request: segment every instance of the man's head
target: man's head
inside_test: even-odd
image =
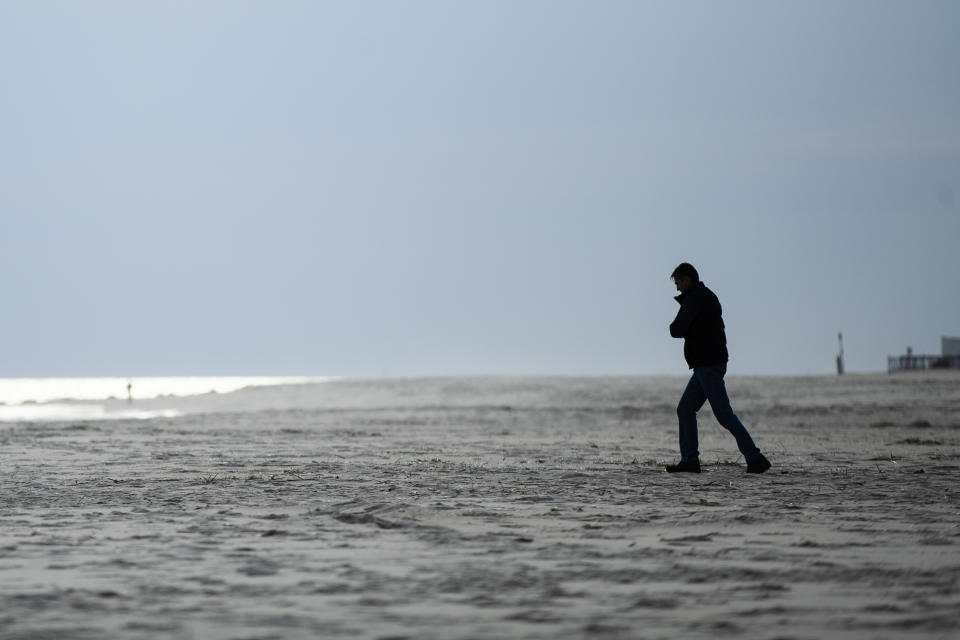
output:
[[[679,292],[684,293],[700,280],[697,270],[690,264],[685,262],[678,265],[671,275],[671,277],[675,283],[676,287]]]

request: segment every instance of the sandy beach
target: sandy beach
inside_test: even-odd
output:
[[[707,408],[700,413],[702,475],[666,474],[662,465],[677,459],[675,406],[686,380],[681,378],[501,378],[351,381],[253,388],[230,393],[136,401],[136,408],[162,418],[0,423],[0,639],[173,638],[181,639],[400,638],[956,638],[960,625],[960,376],[956,372],[809,377],[727,377],[733,406],[774,466],[766,475],[747,475],[732,438],[718,426]],[[120,398],[102,404],[109,414],[127,409]]]

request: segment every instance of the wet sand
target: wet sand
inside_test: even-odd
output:
[[[942,372],[915,375],[728,379],[733,405],[774,467],[764,475],[747,475],[734,443],[705,408],[701,415],[702,475],[666,474],[661,466],[676,459],[674,406],[686,381],[678,378],[456,379],[356,382],[254,389],[211,397],[168,398],[138,403],[143,409],[186,411],[177,418],[0,424],[0,638],[411,638],[956,638],[960,629],[960,374]]]

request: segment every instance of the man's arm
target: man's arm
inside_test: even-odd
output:
[[[675,319],[669,327],[671,336],[675,338],[684,338],[696,315],[700,309],[700,305],[698,300],[691,296],[687,296],[682,305]]]

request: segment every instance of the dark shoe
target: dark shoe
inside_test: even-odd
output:
[[[758,474],[763,473],[771,467],[771,463],[761,454],[760,457],[747,465],[747,473],[756,473]]]
[[[667,472],[674,473],[680,472],[695,473],[701,473],[700,463],[698,459],[686,461],[682,460],[678,463],[673,465],[667,465],[665,468]]]

